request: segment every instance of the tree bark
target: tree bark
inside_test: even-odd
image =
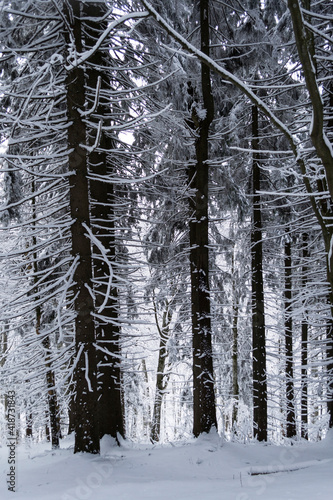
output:
[[[253,359],[253,409],[254,435],[260,441],[267,441],[267,392],[266,369],[266,350],[265,327],[264,299],[263,268],[262,229],[261,200],[260,195],[261,181],[259,143],[259,131],[258,108],[252,105],[252,133],[253,169],[252,173],[253,193],[253,222],[251,238],[252,270],[252,337]]]
[[[239,395],[238,372],[238,328],[239,306],[237,295],[236,285],[235,280],[235,276],[234,253],[232,256],[232,281],[233,293],[232,297],[233,303],[233,308],[232,327],[233,335],[232,358],[232,376],[233,398],[232,427],[233,425],[233,429],[237,423],[239,400]]]
[[[160,327],[158,322],[155,303],[154,305],[156,322],[160,338],[158,362],[156,380],[155,396],[152,421],[150,439],[153,442],[157,442],[160,440],[161,420],[161,415],[163,396],[168,384],[168,374],[165,373],[165,369],[168,352],[167,349],[167,343],[170,336],[170,332],[169,328],[172,314],[169,309],[168,305],[163,314],[162,326]]]
[[[308,440],[308,371],[307,367],[308,361],[308,327],[307,312],[304,306],[303,316],[301,326],[302,337],[301,356],[301,437]],[[307,233],[303,233],[302,237],[303,241],[302,257],[303,259],[301,284],[304,292],[306,290],[308,274],[308,237]]]
[[[333,196],[333,161],[332,146],[325,132],[324,104],[321,93],[321,89],[317,77],[315,69],[316,63],[315,53],[313,45],[313,38],[309,36],[309,31],[304,25],[301,7],[299,0],[288,0],[288,5],[293,25],[293,30],[298,53],[311,103],[312,115],[310,134],[311,140],[316,152],[324,167],[327,184],[332,204]],[[332,316],[333,312],[333,252],[331,251],[333,234],[329,224],[325,224],[323,231],[327,255],[327,271],[328,279],[331,288],[329,296]],[[327,341],[327,355],[329,362],[327,369],[330,377],[332,377],[333,371],[333,325],[328,328]],[[329,428],[333,428],[333,382],[328,386],[328,410],[330,415]],[[311,4],[307,1],[307,7],[310,11]],[[333,323],[333,315],[329,323]]]
[[[211,87],[209,68],[201,63],[201,83],[205,117],[199,116],[194,104],[192,108],[192,118],[197,134],[195,145],[196,155],[196,162],[188,171],[190,188],[194,193],[189,202],[191,216],[189,233],[190,239],[191,293],[192,311],[193,380],[193,432],[196,437],[204,432],[209,432],[212,427],[217,427],[215,404],[213,365],[209,278],[208,227],[208,140],[209,129],[214,113],[214,105]],[[209,51],[209,29],[208,12],[209,4],[208,0],[200,0],[201,49],[208,55]]]
[[[85,108],[85,97],[84,72],[83,67],[75,66],[68,72],[67,81],[67,105],[69,126],[68,131],[69,160],[70,209],[72,221],[71,227],[72,247],[72,256],[76,263],[73,280],[74,307],[76,315],[75,320],[75,337],[76,365],[74,374],[75,382],[75,443],[74,452],[80,452],[99,453],[99,435],[97,413],[97,367],[95,345],[95,330],[93,318],[94,304],[92,293],[92,252],[90,240],[87,236],[87,228],[91,228],[90,219],[90,202],[89,197],[87,153],[85,147],[87,140],[86,126],[80,114]],[[68,50],[75,50],[76,54],[82,53],[82,43],[80,2],[76,0],[70,0],[64,3],[64,9],[71,34],[66,31]]]
[[[89,167],[92,177],[90,184],[92,203],[91,213],[93,233],[101,243],[106,250],[109,263],[102,259],[98,248],[94,247],[94,254],[98,257],[93,259],[94,274],[95,308],[101,313],[96,320],[96,334],[98,349],[97,353],[98,361],[98,414],[100,438],[107,434],[117,439],[117,435],[124,437],[124,421],[121,395],[120,340],[120,328],[118,312],[118,293],[116,279],[113,274],[110,292],[108,297],[108,281],[110,277],[110,272],[115,273],[116,251],[115,224],[116,215],[115,208],[114,189],[113,185],[94,178],[94,174],[101,177],[111,174],[111,168],[108,164],[107,151],[112,151],[115,147],[114,141],[107,136],[102,130],[99,142],[96,143],[97,132],[90,128],[89,133],[90,146],[95,148],[88,154]],[[108,54],[103,57],[102,51],[98,50],[91,57],[86,71],[87,87],[94,90],[99,103],[93,113],[100,117],[109,115],[111,110],[108,98],[100,94],[109,90],[110,85],[106,74],[102,74],[102,68],[108,64]],[[87,51],[94,45],[96,37],[108,24],[102,20],[107,12],[105,3],[88,2],[84,6],[84,16],[89,19],[85,24],[85,47]],[[99,127],[93,115],[91,119]]]
[[[285,321],[285,349],[286,363],[285,367],[286,385],[286,435],[289,439],[296,435],[296,428],[294,394],[293,352],[293,337],[292,308],[292,272],[291,241],[288,228],[287,228],[284,248],[285,250],[285,257],[284,261],[285,277],[284,305]]]
[[[33,436],[33,415],[31,411],[26,415],[26,433],[25,433],[27,438],[32,438]]]
[[[333,161],[332,148],[324,130],[324,107],[320,89],[314,69],[316,66],[315,59],[313,58],[314,52],[312,41],[308,36],[308,32],[305,28],[299,0],[288,0],[288,5],[291,16],[296,45],[310,99],[312,110],[312,122],[310,132],[310,136],[318,156],[324,165],[328,187],[330,195],[333,200]]]

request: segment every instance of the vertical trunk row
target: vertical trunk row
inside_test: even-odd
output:
[[[204,432],[209,432],[212,427],[217,426],[215,404],[213,365],[212,354],[212,343],[209,280],[208,230],[208,135],[214,112],[214,105],[212,93],[209,68],[201,63],[201,81],[204,111],[203,115],[198,116],[195,107],[193,107],[192,119],[196,127],[197,138],[195,143],[196,157],[196,164],[189,169],[189,184],[194,193],[189,203],[191,216],[190,229],[191,300],[192,304],[193,372],[193,432],[195,437]],[[209,4],[208,0],[200,0],[201,50],[209,56],[209,23],[208,14]]]
[[[291,17],[296,46],[310,100],[312,114],[310,136],[318,158],[320,159],[325,170],[325,175],[331,200],[333,200],[333,158],[331,142],[326,132],[329,127],[329,123],[327,123],[325,114],[329,115],[327,103],[324,103],[322,96],[322,90],[317,78],[315,53],[313,41],[313,37],[309,30],[305,25],[300,1],[288,0],[288,6]],[[329,298],[331,310],[330,324],[327,331],[327,357],[328,361],[327,368],[329,378],[332,380],[333,372],[333,257],[333,253],[331,252],[332,230],[329,224],[325,223],[322,226],[327,254],[327,276],[330,287]],[[333,382],[328,387],[328,397],[329,427],[333,429]],[[310,11],[311,2],[307,0],[304,7]]]
[[[98,347],[97,355],[98,365],[98,414],[100,438],[107,434],[117,439],[117,434],[124,436],[124,423],[121,396],[120,343],[120,330],[118,314],[118,308],[117,285],[113,276],[110,292],[108,297],[108,282],[110,271],[108,263],[101,258],[100,250],[94,247],[94,252],[98,258],[93,258],[94,272],[94,288],[96,303],[96,312],[100,311],[100,316],[96,324],[96,335]],[[93,178],[95,173],[100,178],[111,174],[108,163],[107,152],[115,148],[114,142],[102,131],[99,143],[96,143],[97,132],[89,129],[89,145],[96,148],[89,153],[89,167],[92,177],[90,184],[91,199],[92,203],[91,212],[93,233],[106,250],[113,274],[116,257],[115,224],[115,202],[113,185]],[[110,115],[110,103],[101,93],[109,88],[109,83],[106,72],[102,74],[102,68],[106,66],[107,62],[104,58],[101,51],[96,51],[89,60],[86,71],[86,77],[87,87],[98,94],[98,105],[93,113],[100,117]],[[101,22],[107,11],[106,4],[90,2],[84,5],[84,16],[90,20],[85,23],[85,50],[92,48],[101,30],[107,27],[106,21]],[[92,101],[88,105],[92,107],[93,99],[97,97],[92,95]],[[91,118],[97,128],[96,119]],[[106,52],[106,58],[110,55]]]
[[[44,349],[44,360],[46,372],[47,397],[48,405],[48,415],[50,419],[51,441],[52,449],[56,449],[59,448],[60,431],[60,419],[55,381],[55,375],[50,358],[50,340],[48,336],[45,336],[42,340],[42,345]],[[33,250],[32,259],[32,266],[34,286],[35,308],[35,325],[36,335],[39,336],[41,332],[41,325],[42,311],[40,303],[40,292],[38,288],[38,257],[36,247],[37,249],[36,226],[37,215],[36,210],[36,187],[35,178],[32,181],[32,197],[31,201],[32,205],[32,224],[33,228],[32,245]]]
[[[79,112],[85,108],[85,96],[84,73],[82,67],[75,66],[68,72],[67,81],[67,105],[69,126],[68,131],[69,159],[70,211],[72,219],[71,231],[72,243],[72,255],[76,263],[73,281],[74,306],[76,315],[75,320],[75,330],[76,334],[75,343],[76,350],[75,385],[75,445],[74,452],[80,452],[99,453],[99,433],[96,409],[97,405],[97,368],[95,346],[95,330],[93,318],[94,302],[92,294],[92,253],[90,240],[87,236],[85,226],[90,227],[88,172],[87,152],[84,147],[87,137],[86,126]],[[77,55],[82,53],[82,39],[80,13],[80,2],[73,0],[64,3],[64,9],[71,34],[67,33],[68,50],[73,49]]]
[[[259,131],[258,108],[252,105],[252,141],[251,148],[253,152],[253,170],[252,174],[253,180],[253,222],[251,238],[252,270],[252,335],[253,357],[253,411],[254,435],[260,441],[267,441],[267,392],[266,369],[266,352],[265,329],[264,304],[263,267],[262,228],[261,202],[260,195],[261,179],[260,164],[259,141]]]
[[[286,436],[290,438],[296,435],[295,407],[294,406],[294,382],[293,361],[292,316],[292,275],[291,238],[289,234],[289,228],[286,229],[285,244],[285,260],[284,264],[285,274],[284,309],[285,315],[285,349],[286,363],[285,367],[286,385]]]

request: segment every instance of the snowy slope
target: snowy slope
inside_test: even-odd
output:
[[[156,446],[125,443],[119,448],[107,439],[103,439],[101,455],[97,457],[81,454],[73,455],[73,443],[70,437],[62,441],[62,449],[53,452],[48,444],[33,445],[30,449],[23,445],[18,448],[17,464],[18,490],[15,494],[7,490],[6,477],[8,470],[8,453],[5,444],[0,449],[1,469],[0,500],[89,500],[156,500],[247,500],[263,498],[269,500],[331,500],[333,496],[333,432],[331,431],[325,441],[318,443],[297,443],[292,446],[228,443],[224,442],[216,435],[206,435],[190,442]]]

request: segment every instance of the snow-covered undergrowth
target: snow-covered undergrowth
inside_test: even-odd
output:
[[[119,448],[107,439],[102,439],[101,456],[91,456],[83,454],[73,454],[73,439],[68,437],[62,441],[60,450],[52,451],[48,443],[29,446],[22,445],[17,448],[16,493],[7,490],[6,476],[8,472],[8,449],[5,442],[0,449],[1,469],[0,496],[1,500],[147,500],[247,500],[263,498],[267,500],[329,500],[333,498],[333,430],[324,441],[317,443],[302,442],[284,446],[254,443],[246,444],[224,442],[215,434],[205,435],[196,440],[165,445],[141,445],[125,442]]]

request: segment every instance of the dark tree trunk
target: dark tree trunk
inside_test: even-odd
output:
[[[44,340],[43,345],[46,350],[46,363],[47,369],[46,376],[48,395],[48,404],[50,420],[51,440],[52,449],[58,449],[60,444],[59,441],[61,437],[60,418],[57,394],[55,384],[55,375],[49,358],[50,354],[49,349],[49,339],[47,336]]]
[[[307,368],[308,358],[308,322],[306,309],[304,308],[303,316],[301,326],[302,336],[301,359],[301,437],[308,440],[308,372]],[[308,274],[308,237],[307,233],[303,233],[303,246],[302,255],[303,261],[301,282],[303,291],[306,290]]]
[[[252,106],[252,139],[253,161],[253,222],[251,239],[252,243],[252,330],[253,356],[253,405],[254,435],[260,441],[267,441],[267,392],[266,369],[266,351],[265,328],[264,301],[263,268],[262,227],[261,202],[260,195],[261,181],[259,143],[259,133],[258,110],[257,106]]]
[[[238,372],[238,328],[239,306],[238,300],[235,280],[235,276],[234,255],[232,257],[233,295],[232,297],[233,303],[233,310],[232,327],[233,335],[232,358],[232,381],[234,404],[233,402],[232,423],[233,429],[237,423],[239,400],[239,395]]]
[[[190,249],[191,283],[193,359],[193,432],[196,437],[204,432],[209,432],[213,426],[217,427],[215,403],[212,349],[211,314],[210,309],[209,274],[208,233],[208,135],[214,112],[214,105],[211,87],[209,68],[202,63],[201,74],[203,105],[207,115],[203,118],[198,116],[194,104],[192,110],[192,119],[197,135],[195,146],[196,152],[196,162],[194,166],[189,168],[189,183],[193,195],[190,199],[189,204],[191,216],[190,227]],[[201,50],[209,55],[209,29],[208,12],[209,4],[208,0],[200,0]]]
[[[94,273],[94,288],[96,300],[95,308],[98,314],[96,321],[96,333],[98,348],[97,354],[98,364],[98,414],[100,438],[107,434],[117,439],[118,434],[124,437],[124,424],[121,394],[120,343],[120,330],[118,314],[118,298],[116,278],[112,275],[112,283],[108,298],[108,280],[115,271],[116,252],[114,190],[113,185],[93,178],[95,173],[100,179],[112,173],[108,164],[107,151],[111,152],[115,147],[114,143],[102,130],[100,138],[96,140],[97,133],[90,129],[89,134],[89,144],[95,149],[88,154],[89,166],[92,177],[90,184],[92,203],[91,213],[93,233],[106,250],[109,264],[102,258],[100,250],[94,246],[94,254],[98,257],[93,259]],[[100,117],[110,114],[110,102],[104,94],[110,85],[107,76],[102,74],[102,68],[108,64],[109,54],[99,50],[94,53],[90,59],[86,72],[87,86],[97,93],[100,84],[101,90],[98,97],[99,103],[90,120],[98,124],[94,116],[95,112]],[[95,43],[96,39],[103,28],[107,28],[107,22],[101,21],[108,10],[104,3],[89,2],[84,5],[84,16],[90,19],[85,24],[85,47],[88,51]]]
[[[170,336],[170,332],[169,328],[172,316],[168,307],[163,316],[162,325],[160,328],[157,318],[156,311],[156,307],[154,304],[155,310],[156,323],[159,331],[160,338],[158,362],[156,380],[155,398],[154,403],[152,422],[150,436],[150,440],[153,442],[158,442],[160,438],[161,420],[161,415],[163,396],[168,384],[168,374],[165,373],[165,369],[168,352],[167,347],[167,343]]]
[[[45,352],[46,377],[48,406],[50,421],[51,441],[52,449],[59,449],[61,433],[60,424],[60,418],[56,388],[55,379],[55,374],[51,364],[50,357],[50,344],[49,337],[45,337],[42,342]]]
[[[71,394],[68,405],[68,434],[75,432],[75,395],[73,394]]]
[[[330,361],[327,367],[329,384],[328,387],[328,401],[327,408],[329,415],[329,428],[333,428],[333,253],[331,250],[331,244],[333,236],[332,232],[332,228],[330,224],[328,224],[330,231],[330,237],[326,238],[329,240],[327,244],[327,267],[328,281],[331,286],[330,288],[329,299],[331,314],[327,331],[327,340],[328,344],[327,351],[327,359]],[[333,83],[332,80],[329,84],[330,95],[329,100],[329,109],[333,111]],[[332,113],[328,121],[327,126],[331,133],[333,132],[333,116]],[[332,208],[333,204],[331,198],[329,201],[329,221],[332,216]]]
[[[286,435],[289,439],[296,435],[295,407],[294,398],[294,385],[293,362],[293,335],[292,312],[292,267],[291,244],[291,239],[287,228],[286,233],[284,249],[285,249],[285,260],[284,264],[285,274],[284,309],[285,317],[285,349],[286,363],[285,367],[286,385]]]
[[[76,365],[74,374],[75,384],[75,443],[74,452],[80,452],[99,453],[99,436],[97,412],[97,369],[95,343],[95,330],[93,318],[94,304],[91,292],[92,286],[92,257],[91,242],[87,235],[87,228],[91,227],[90,220],[87,152],[84,146],[87,141],[86,126],[79,112],[85,109],[85,98],[84,72],[82,67],[75,66],[68,72],[67,85],[68,133],[69,159],[70,209],[72,220],[71,230],[72,244],[72,255],[76,263],[73,279],[74,306],[76,315],[75,320],[75,331]],[[81,3],[75,0],[70,0],[64,3],[64,9],[69,27],[72,32],[72,40],[76,54],[82,53],[81,15],[80,11]],[[67,34],[67,44],[71,43],[68,31]]]
[[[293,25],[293,30],[299,58],[301,64],[306,85],[309,95],[312,113],[310,137],[318,158],[320,159],[325,170],[325,176],[328,190],[330,194],[330,201],[332,207],[333,193],[333,157],[331,144],[327,136],[327,132],[332,125],[331,117],[327,122],[327,117],[331,114],[333,98],[331,93],[329,101],[324,102],[320,82],[317,76],[316,63],[317,63],[314,44],[314,37],[311,29],[305,26],[302,10],[302,3],[291,0],[287,1]],[[331,251],[332,231],[331,224],[326,222],[332,218],[332,213],[325,219],[317,216],[318,211],[314,205],[315,199],[313,199],[312,204],[322,229],[327,255],[327,275],[330,286],[329,301],[330,299],[331,314],[330,323],[327,333],[327,352],[328,366],[327,364],[328,375],[331,382],[328,387],[328,410],[330,418],[328,427],[333,428],[333,384],[332,380],[333,372],[333,252]],[[306,9],[312,3],[307,0],[304,4]],[[317,202],[320,206],[321,201]]]
[[[32,438],[33,436],[33,417],[32,412],[31,412],[26,415],[26,437],[28,438]]]
[[[46,417],[45,432],[47,442],[50,442],[51,440],[50,433],[49,418],[49,414],[46,410],[45,415]]]

